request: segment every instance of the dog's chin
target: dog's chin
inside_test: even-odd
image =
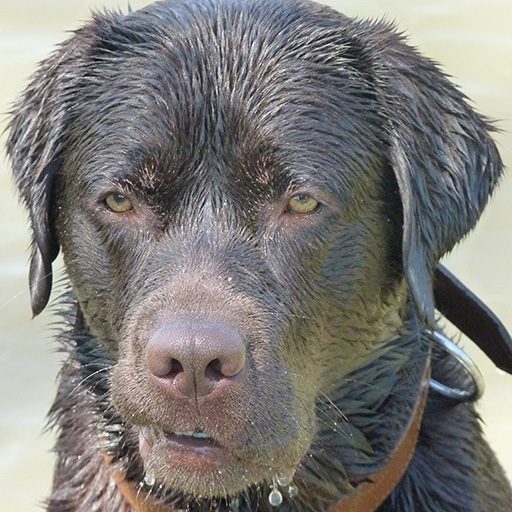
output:
[[[170,433],[150,427],[141,427],[139,433],[139,449],[145,470],[147,483],[198,497],[211,498],[232,496],[240,493],[252,486],[272,482],[279,475],[293,476],[302,456],[297,453],[291,458],[289,452],[297,452],[297,448],[289,447],[283,449],[287,454],[286,460],[282,459],[283,451],[279,453],[247,451],[224,446],[204,432],[176,432]]]

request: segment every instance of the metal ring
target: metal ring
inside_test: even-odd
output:
[[[485,382],[482,374],[476,364],[464,350],[451,340],[438,331],[428,331],[433,335],[436,342],[440,345],[465,368],[473,382],[473,390],[468,390],[446,386],[434,379],[430,379],[429,386],[432,390],[448,398],[460,401],[475,401],[481,398],[485,389]]]

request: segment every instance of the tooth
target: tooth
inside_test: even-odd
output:
[[[205,432],[195,432],[193,435],[194,438],[203,439],[208,439],[211,437]]]
[[[208,433],[201,431],[197,432],[193,431],[185,431],[181,432],[178,431],[174,432],[174,435],[184,437],[190,437],[198,439],[210,439],[211,437]]]

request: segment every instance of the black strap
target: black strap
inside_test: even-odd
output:
[[[512,338],[503,324],[491,310],[473,293],[467,287],[442,265],[438,265],[435,271],[434,293],[437,309],[451,322],[474,342],[494,363],[500,369],[512,374]]]

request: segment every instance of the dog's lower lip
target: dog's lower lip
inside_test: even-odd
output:
[[[145,463],[155,457],[161,462],[167,459],[169,467],[179,467],[197,474],[203,474],[215,471],[230,463],[231,457],[228,450],[220,444],[207,433],[200,431],[166,432],[143,426],[140,430],[139,449]]]

